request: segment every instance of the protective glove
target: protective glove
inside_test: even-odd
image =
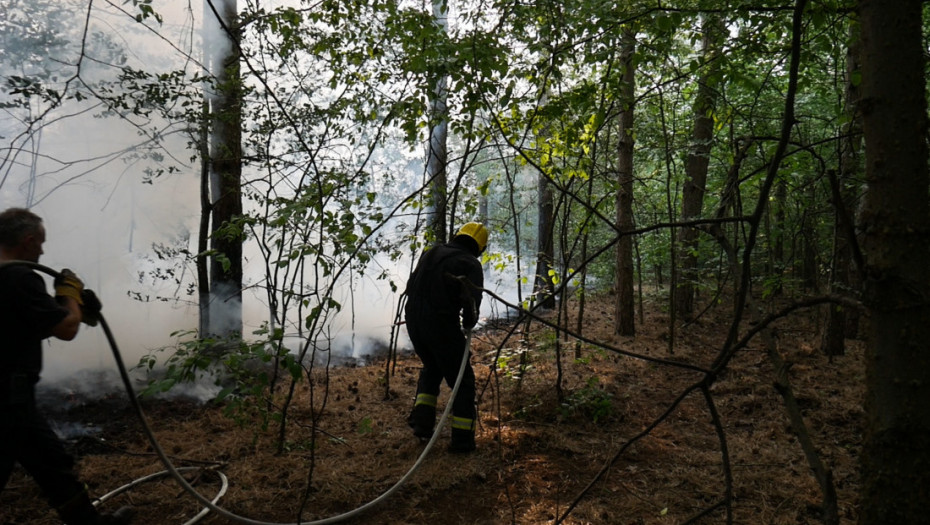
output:
[[[54,282],[55,293],[56,297],[69,297],[74,299],[80,305],[84,305],[80,294],[84,289],[83,283],[74,272],[68,269],[63,269],[55,279]]]
[[[88,289],[84,289],[81,293],[82,303],[81,309],[82,315],[82,322],[90,326],[96,326],[99,322],[102,305],[94,292]]]

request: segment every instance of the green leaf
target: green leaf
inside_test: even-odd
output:
[[[370,417],[366,417],[359,421],[357,428],[357,432],[362,435],[372,433],[373,429],[372,420]]]

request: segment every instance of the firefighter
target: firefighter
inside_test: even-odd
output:
[[[422,440],[431,438],[435,424],[437,399],[442,381],[446,381],[450,388],[454,386],[464,356],[466,339],[462,329],[471,330],[477,322],[483,288],[483,272],[479,257],[486,247],[488,239],[488,230],[481,223],[471,222],[462,226],[450,242],[433,247],[424,253],[407,283],[406,292],[408,298],[405,309],[406,327],[415,351],[423,365],[419,376],[415,404],[407,421],[416,436]],[[475,376],[470,363],[466,363],[460,387],[452,407],[453,420],[449,451],[457,453],[466,453],[475,450]]]
[[[46,233],[41,218],[26,209],[12,208],[0,213],[0,262],[7,263],[0,267],[0,333],[4,334],[0,348],[0,492],[6,485],[17,461],[38,484],[63,521],[69,525],[118,525],[131,523],[132,508],[125,507],[112,514],[102,514],[92,505],[84,484],[80,482],[74,471],[74,460],[37,409],[35,402],[35,386],[42,368],[42,341],[51,336],[68,341],[74,338],[82,321],[89,324],[96,321],[101,305],[73,272],[64,269],[55,281],[55,298],[47,294],[44,280],[27,266],[8,263],[16,260],[37,263],[42,252]]]

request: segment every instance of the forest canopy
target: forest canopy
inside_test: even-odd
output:
[[[867,341],[867,379],[861,523],[927,523],[921,508],[930,485],[930,409],[915,402],[930,398],[928,253],[927,76],[930,51],[929,7],[920,1],[822,0],[443,1],[426,2],[206,0],[200,5],[144,0],[0,0],[0,204],[36,208],[51,223],[69,222],[57,261],[79,256],[94,232],[106,239],[83,271],[106,264],[107,275],[130,274],[103,297],[110,311],[158,308],[174,321],[155,328],[174,341],[140,357],[140,368],[162,371],[146,388],[149,395],[208,374],[222,376],[220,396],[243,409],[261,405],[261,397],[312,379],[316,366],[328,366],[343,340],[377,315],[378,338],[397,348],[405,279],[423,248],[447,240],[463,222],[481,221],[492,233],[483,259],[488,283],[483,315],[529,322],[544,312],[561,312],[552,330],[614,352],[617,345],[584,337],[586,296],[609,296],[617,336],[635,337],[645,303],[667,313],[667,355],[673,363],[679,331],[712,309],[726,311],[733,322],[704,362],[680,364],[703,374],[691,389],[713,408],[711,388],[733,357],[787,313],[803,310],[818,318],[819,352],[842,357],[849,339]],[[831,522],[829,472],[810,465],[824,491],[824,521]],[[264,414],[285,436],[289,399]],[[271,363],[271,373],[254,374],[253,363]]]

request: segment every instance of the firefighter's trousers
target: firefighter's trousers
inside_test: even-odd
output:
[[[17,385],[7,379],[0,382],[0,461],[0,492],[6,486],[15,463],[19,463],[40,487],[51,504],[68,523],[90,523],[97,515],[88,498],[84,484],[80,482],[74,469],[74,459],[65,449],[63,444],[36,408],[33,385]]]
[[[418,403],[430,397],[434,400],[438,396],[443,379],[451,389],[455,384],[465,349],[466,340],[461,328],[457,315],[438,315],[426,308],[408,304],[406,315],[406,326],[415,351],[423,365],[419,377],[417,389],[417,397]],[[460,387],[452,408],[453,418],[453,428],[467,429],[473,432],[476,415],[475,400],[475,376],[469,361],[466,366]]]

